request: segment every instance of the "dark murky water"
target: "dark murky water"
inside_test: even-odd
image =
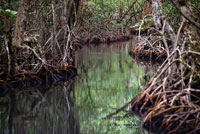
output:
[[[131,58],[128,53],[134,43],[135,42],[128,42],[124,44],[114,44],[108,48],[104,46],[91,48],[92,47],[86,47],[76,53],[76,66],[78,70],[78,75],[75,80],[71,80],[67,82],[58,84],[54,86],[48,87],[49,86],[29,89],[25,89],[22,91],[13,92],[4,97],[0,98],[0,134],[75,134],[143,134],[139,126],[140,122],[137,118],[131,117],[126,118],[127,110],[121,112],[110,119],[103,119],[108,115],[128,102],[135,96],[138,94],[139,85],[138,80],[142,83],[143,81],[144,69],[133,63]]]
[[[80,130],[79,125],[79,121],[76,113],[78,113],[74,110],[75,102],[75,98],[72,97],[70,93],[71,91],[74,92],[73,87],[74,89],[74,83],[72,80],[55,86],[47,87],[43,87],[27,89],[23,91],[12,92],[12,93],[0,99],[0,117],[1,115],[0,124],[1,124],[0,129],[0,134],[57,134],[78,134]]]

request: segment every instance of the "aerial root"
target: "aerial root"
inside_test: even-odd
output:
[[[133,101],[131,105],[131,111],[136,115],[142,118],[142,123],[144,128],[153,133],[182,134],[182,133],[199,134],[200,132],[200,118],[199,120],[200,112],[200,86],[198,83],[200,79],[199,75],[199,71],[196,66],[199,66],[195,62],[188,59],[192,55],[188,53],[186,55],[183,53],[180,54],[180,50],[177,48],[173,54],[169,57],[166,60],[161,66],[146,86],[141,92]],[[138,46],[137,49],[142,48]],[[172,73],[166,73],[170,71]],[[196,56],[199,54],[197,52]]]

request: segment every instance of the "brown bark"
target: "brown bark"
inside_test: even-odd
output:
[[[82,13],[82,9],[84,0],[80,0],[79,3],[78,7],[77,8],[77,20],[79,23],[79,20],[81,20]]]
[[[143,19],[146,15],[151,14],[152,14],[152,4],[148,4],[150,5],[144,5],[142,13],[142,17]]]
[[[196,28],[200,29],[200,23],[194,21],[193,19],[194,15],[193,17],[190,11],[189,10],[191,9],[187,9],[188,5],[187,4],[183,4],[183,2],[181,5],[177,3],[173,0],[170,0],[171,3],[176,7],[183,17],[187,19],[189,22],[190,20],[191,25],[192,23]],[[188,3],[191,2],[186,0],[185,3]]]
[[[162,28],[162,2],[161,4],[160,0],[152,0],[152,14],[155,26],[156,26],[156,29],[158,29]]]
[[[19,3],[18,13],[16,21],[15,35],[14,40],[14,44],[18,46],[21,46],[25,37],[26,25],[27,13],[27,9],[25,8],[29,6],[26,6],[30,4],[28,4],[29,0],[20,0]]]
[[[120,1],[119,14],[119,18],[121,18],[123,13],[122,4],[121,5],[121,0]]]
[[[15,55],[12,43],[12,24],[11,20],[12,21],[10,17],[6,14],[3,14],[4,26],[4,33],[3,31],[4,35],[5,44],[7,55],[7,60],[8,60],[7,64],[7,68],[8,76],[9,76],[15,73]],[[4,6],[6,5],[3,1],[1,2],[3,5],[2,7],[4,10],[8,8],[8,9],[12,9],[11,5],[11,1],[9,0],[7,4],[8,4],[8,7]]]
[[[77,17],[77,14],[81,4],[81,0],[75,0],[73,1],[69,0],[68,3],[68,14],[69,12],[68,17],[68,24],[70,27],[71,28],[76,21]]]

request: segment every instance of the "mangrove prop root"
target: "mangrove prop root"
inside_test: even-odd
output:
[[[82,37],[77,35],[76,37],[74,34],[73,40],[72,38],[74,46],[77,46],[75,47],[80,48],[85,45],[92,45],[97,46],[101,44],[109,44],[107,45],[120,42],[128,41],[134,38],[133,37],[133,36],[141,34],[139,35],[147,35],[148,33],[149,28],[148,30],[148,28],[140,31],[132,28],[128,29],[127,29],[123,32],[125,33],[118,33],[118,32],[106,35],[107,34],[103,35],[94,35],[90,37],[88,34],[88,37]]]
[[[139,64],[160,64],[164,62],[167,58],[167,54],[163,47],[158,47],[159,39],[156,40],[158,40],[156,44],[154,41],[154,45],[149,38],[144,38],[143,41],[141,41],[133,47],[129,53],[130,56],[132,57],[133,61]]]
[[[41,70],[37,73],[28,72],[24,73],[17,74],[11,77],[10,77],[6,80],[1,80],[0,83],[0,96],[3,96],[11,91],[18,89],[26,89],[32,87],[36,87],[46,85],[50,85],[58,83],[56,82],[66,81],[76,76],[77,72],[76,68],[72,67],[74,66],[70,66],[64,69],[56,69],[52,68],[51,70],[46,70],[46,68],[41,68]]]
[[[144,128],[153,133],[181,134],[183,133],[200,134],[200,122],[199,118],[200,112],[200,85],[195,83],[199,83],[199,75],[200,73],[198,69],[196,71],[195,62],[188,59],[190,54],[186,55],[180,52],[181,50],[177,48],[171,56],[166,59],[166,63],[162,65],[158,72],[152,78],[136,99],[134,99],[131,105],[131,111],[136,115],[142,118],[142,124]],[[144,51],[138,51],[135,47],[131,52],[138,56],[140,52],[143,56]],[[169,69],[172,70],[170,74],[166,73]],[[194,53],[197,55],[200,53],[196,52]],[[179,53],[179,57],[177,57],[177,53]]]
[[[183,19],[178,30],[177,35],[174,35],[174,32],[169,32],[170,28],[173,28],[165,20],[163,26],[162,31],[157,30],[158,35],[140,39],[138,44],[130,51],[130,54],[135,61],[139,60],[143,62],[144,64],[148,63],[159,63],[159,67],[151,79],[142,90],[140,94],[134,99],[131,105],[131,110],[134,114],[142,119],[142,126],[147,130],[153,133],[160,134],[200,134],[200,118],[199,120],[200,112],[200,68],[199,63],[200,55],[198,47],[199,45],[199,41],[195,39],[190,39],[193,37],[194,31],[190,32],[189,28],[192,29],[188,23],[183,17]],[[181,29],[187,31],[182,34]],[[167,32],[166,27],[168,30]]]

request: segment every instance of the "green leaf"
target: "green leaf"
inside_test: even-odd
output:
[[[18,12],[8,9],[4,10],[8,13],[13,14],[11,15],[16,15]]]

